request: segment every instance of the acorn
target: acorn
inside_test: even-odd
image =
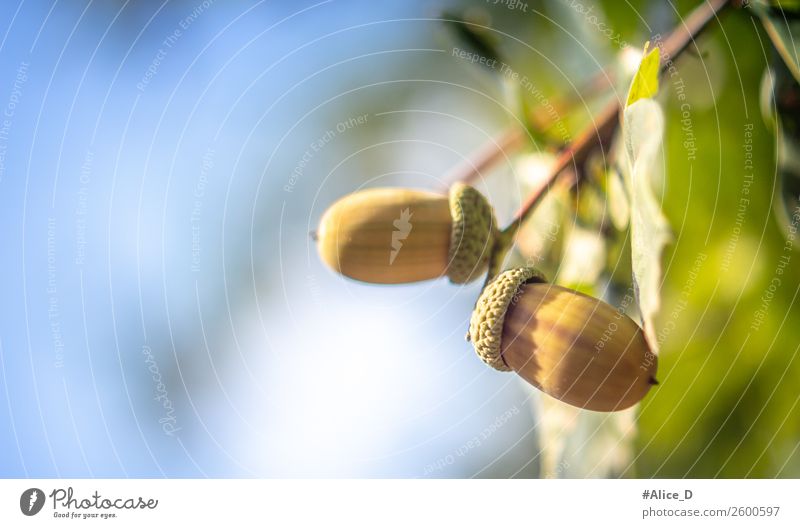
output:
[[[550,396],[574,406],[590,410],[607,412],[625,409],[640,401],[656,383],[657,358],[651,351],[642,329],[625,314],[604,302],[570,289],[546,283],[539,272],[531,268],[517,268],[500,273],[482,292],[471,318],[468,336],[481,360],[500,371],[514,371],[527,381]]]
[[[452,186],[448,195],[419,190],[396,188],[378,188],[361,191],[345,196],[332,205],[322,217],[317,234],[318,250],[322,260],[333,270],[355,280],[372,283],[393,284],[423,281],[447,275],[451,282],[460,284],[470,282],[486,272],[490,255],[498,232],[493,210],[488,202],[475,188],[459,183]]]

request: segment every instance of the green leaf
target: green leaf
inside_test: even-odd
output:
[[[763,26],[771,40],[776,50],[796,80],[800,83],[800,19],[797,12],[791,12],[798,6],[770,6],[761,2],[754,4],[754,10],[759,16]]]
[[[629,198],[625,191],[620,174],[612,167],[606,173],[606,191],[608,203],[608,211],[613,225],[617,230],[622,231],[627,228],[630,216],[630,209]]]
[[[791,13],[800,10],[800,0],[754,0],[747,6],[757,9],[782,10]]]
[[[649,99],[641,99],[626,108],[624,112],[622,131],[628,163],[626,174],[626,185],[630,196],[631,254],[634,286],[645,333],[655,353],[657,342],[654,327],[654,318],[660,306],[661,266],[661,256],[664,246],[672,240],[670,228],[652,189],[652,178],[660,169],[664,122],[663,112],[657,103]]]
[[[631,84],[627,98],[626,107],[630,106],[634,103],[641,99],[651,98],[655,96],[658,90],[659,83],[660,59],[659,49],[657,47],[648,53],[649,41],[645,46],[644,55],[642,60]]]
[[[778,223],[788,241],[794,238],[793,232],[797,226],[797,217],[800,210],[800,85],[794,78],[787,65],[776,59],[772,66],[766,69],[762,77],[760,97],[760,105],[765,124],[776,135],[776,166],[779,182],[774,186],[773,207]]]
[[[774,74],[769,66],[763,71],[760,87],[759,100],[759,104],[763,119],[766,126],[769,130],[774,130],[774,127],[777,126],[774,93]]]
[[[597,295],[596,286],[605,267],[607,258],[606,240],[601,231],[590,230],[574,224],[567,235],[556,282],[561,285],[580,291],[585,294],[595,296]]]
[[[778,174],[779,180],[775,190],[776,195],[773,200],[773,204],[779,225],[788,241],[794,240],[794,234],[798,226],[798,216],[800,216],[800,147],[788,141],[783,129],[779,128],[777,132],[778,150]],[[798,250],[798,245],[794,244],[793,248]]]
[[[442,21],[461,46],[471,53],[477,63],[499,75],[500,71],[499,65],[504,62],[503,57],[499,49],[499,43],[497,37],[487,28],[489,21],[477,19],[477,14],[468,19],[452,12],[443,12]],[[483,57],[483,61],[477,60]]]
[[[795,11],[800,10],[800,0],[771,0],[771,4],[775,7],[785,10],[790,10]]]

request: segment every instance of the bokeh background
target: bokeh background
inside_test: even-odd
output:
[[[540,476],[542,443],[553,438],[541,434],[541,396],[513,375],[492,371],[478,360],[463,338],[479,285],[455,286],[443,280],[398,287],[367,286],[343,279],[322,267],[310,236],[325,208],[337,198],[362,187],[394,185],[442,189],[456,167],[518,118],[498,77],[453,55],[460,43],[438,18],[446,11],[485,20],[505,57],[547,97],[578,101],[564,121],[576,135],[603,100],[584,100],[579,90],[592,75],[625,62],[624,42],[637,51],[648,38],[669,32],[698,2],[596,1],[458,2],[430,1],[59,1],[13,0],[0,2],[0,241],[0,477],[533,477]],[[662,204],[676,236],[664,255],[659,385],[641,404],[629,475],[671,477],[800,477],[799,343],[800,259],[773,213],[776,175],[774,139],[758,108],[762,72],[773,56],[766,35],[747,10],[725,14],[677,64],[687,99],[680,100],[677,85],[666,81],[659,97],[668,118]],[[527,190],[519,159],[511,157],[482,177],[479,185],[507,221]],[[593,456],[591,430],[560,468],[565,476],[603,476],[580,462]],[[746,129],[752,130],[752,179],[746,173]],[[691,146],[682,118],[690,104]],[[624,97],[624,91],[611,90],[603,97]],[[547,151],[538,141],[530,151]]]

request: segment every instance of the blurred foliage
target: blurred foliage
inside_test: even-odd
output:
[[[664,111],[664,179],[655,181],[658,201],[675,235],[661,259],[664,275],[660,287],[661,306],[653,328],[660,347],[659,385],[641,404],[634,461],[639,477],[800,477],[800,395],[793,384],[800,376],[800,312],[795,305],[800,288],[800,255],[792,229],[784,231],[771,212],[781,181],[776,163],[774,132],[762,122],[759,107],[759,81],[763,71],[779,54],[751,9],[728,11],[696,41],[697,47],[675,61],[676,70],[665,76],[657,100]],[[565,2],[530,4],[541,15],[535,24],[522,24],[510,9],[492,9],[492,27],[516,36],[499,44],[515,69],[528,75],[551,100],[576,94],[583,81],[613,65],[621,50],[606,36],[601,35]],[[612,171],[598,180],[607,200],[599,202],[583,189],[569,211],[545,201],[537,215],[539,226],[523,228],[521,251],[509,265],[536,259],[544,269],[562,272],[576,234],[588,241],[585,231],[605,235],[605,243],[594,259],[606,257],[606,268],[593,285],[573,285],[608,299],[622,298],[630,281],[630,239],[624,232],[629,212],[626,200],[620,196],[619,175]],[[675,26],[698,2],[677,1],[672,8],[641,0],[623,4],[606,0],[596,4],[598,16],[634,48]],[[560,115],[572,135],[586,125],[606,97],[579,98],[568,115]],[[777,122],[796,121],[796,105]],[[559,222],[557,237],[545,227]],[[796,148],[797,137],[781,139]],[[594,212],[598,202],[604,210],[599,219]],[[619,90],[609,95],[624,100]],[[600,42],[590,50],[585,42]]]
[[[503,62],[503,58],[498,48],[498,38],[497,34],[490,32],[486,25],[491,22],[484,11],[467,11],[464,16],[451,12],[442,13],[442,19],[446,26],[454,33],[453,37],[470,53],[484,58],[491,63]],[[482,61],[479,65],[490,67]],[[499,70],[491,68],[495,72],[499,73]]]
[[[674,82],[666,81],[666,145],[667,174],[663,207],[676,233],[676,243],[667,249],[661,311],[656,321],[663,337],[660,359],[661,386],[645,401],[641,411],[638,465],[641,475],[668,477],[797,477],[800,472],[800,411],[797,407],[798,394],[791,381],[800,377],[800,363],[796,360],[800,338],[800,312],[794,306],[800,283],[800,255],[795,251],[785,252],[786,239],[770,213],[776,171],[773,139],[757,114],[758,76],[769,59],[768,42],[754,28],[745,11],[725,14],[721,28],[712,26],[699,44],[710,38],[724,43],[727,35],[737,35],[729,44],[715,48],[725,55],[725,72],[709,71],[708,75],[725,75],[732,81],[715,95],[714,107],[691,109],[696,156],[688,156],[681,107]],[[793,260],[780,277],[781,283],[768,305],[763,324],[753,329],[757,311],[761,309],[782,255]],[[746,186],[746,130],[752,126],[753,185]],[[707,79],[683,79],[689,98],[695,83],[706,84]],[[747,207],[739,226],[740,205]],[[700,60],[689,56],[682,61]]]
[[[800,40],[796,39],[800,31],[800,2],[795,1],[789,2],[768,2],[764,0],[759,0],[752,4],[753,8],[758,14],[769,37],[776,51],[796,80],[800,83]]]
[[[766,69],[762,79],[761,92],[762,113],[766,124],[772,129],[776,137],[777,167],[779,176],[775,194],[774,207],[777,219],[786,237],[790,236],[790,228],[792,224],[792,218],[800,205],[800,86],[783,61],[779,58],[772,60],[772,67]]]

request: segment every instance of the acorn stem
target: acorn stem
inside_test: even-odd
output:
[[[508,253],[513,246],[514,240],[519,223],[514,223],[497,234],[489,259],[488,271],[483,285],[484,289],[497,275],[501,271],[502,265]]]

